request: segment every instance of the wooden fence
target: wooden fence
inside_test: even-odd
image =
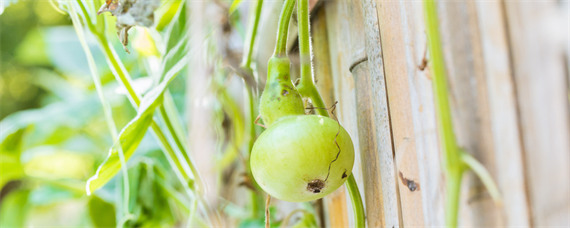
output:
[[[497,183],[502,195],[502,204],[496,205],[477,177],[468,171],[463,181],[460,205],[460,225],[475,226],[570,226],[570,127],[568,37],[569,20],[568,1],[451,1],[443,0],[438,2],[438,12],[450,89],[453,120],[458,141],[463,148],[483,163]],[[429,70],[420,70],[426,49],[426,36],[422,2],[403,0],[312,0],[312,31],[315,71],[318,86],[328,106],[338,100],[337,115],[354,140],[358,153],[353,172],[358,182],[365,204],[368,227],[431,226],[444,226],[445,179],[438,142],[431,82]],[[346,227],[353,225],[350,201],[345,189],[341,189],[324,199],[324,224],[328,227]],[[267,6],[261,26],[261,34],[274,34],[274,19],[268,19],[281,7],[281,1],[266,1]],[[261,39],[260,49],[272,50],[271,39]],[[294,39],[290,39],[291,56],[295,56],[296,46]],[[257,59],[266,59],[272,52],[259,52]],[[259,73],[264,76],[264,63],[260,63]],[[293,26],[290,31],[293,38],[296,30]]]

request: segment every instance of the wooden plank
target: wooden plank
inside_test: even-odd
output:
[[[539,226],[570,226],[568,218],[570,211],[570,156],[570,114],[568,101],[567,72],[568,67],[564,55],[567,49],[568,8],[563,3],[555,1],[532,1],[518,2],[504,1],[509,31],[509,41],[512,58],[513,76],[515,82],[524,150],[524,157],[526,164],[527,183],[532,217],[532,225]]]
[[[364,13],[363,13],[360,0],[352,2],[348,7],[351,18],[349,22],[351,26],[349,30],[349,34],[356,34],[351,37],[350,44],[350,48],[352,52],[350,56],[351,61],[350,70],[354,78],[356,88],[357,120],[360,149],[359,153],[361,157],[363,178],[360,187],[365,205],[366,221],[369,227],[385,227],[384,218],[382,196],[382,192],[380,168],[380,163],[376,138],[377,133],[374,120],[374,111],[372,107],[372,99],[371,78],[367,56],[365,48],[364,25]]]
[[[444,226],[444,202],[445,198],[444,191],[444,179],[436,130],[434,103],[431,78],[427,70],[422,71],[416,67],[421,65],[425,56],[425,52],[427,43],[425,32],[425,25],[422,2],[413,2],[401,0],[399,4],[403,5],[403,10],[401,10],[403,27],[403,38],[406,44],[403,49],[406,54],[408,71],[407,76],[409,87],[414,134],[419,173],[419,179],[421,184],[420,189],[422,196],[423,203],[424,223],[427,226]],[[412,68],[416,68],[415,72]]]
[[[365,32],[365,45],[368,58],[367,64],[370,72],[371,100],[373,115],[372,121],[376,132],[374,140],[377,146],[377,151],[379,159],[379,164],[382,196],[383,224],[384,227],[397,227],[401,225],[400,218],[400,212],[394,160],[393,156],[390,123],[388,109],[387,98],[382,56],[382,49],[380,43],[380,35],[375,0],[362,0],[362,7],[364,16]]]
[[[414,63],[408,63],[406,54],[412,54],[401,51],[406,47],[403,30],[407,29],[408,25],[403,23],[402,16],[402,11],[406,9],[400,2],[392,1],[377,1],[377,10],[380,32],[385,75],[387,89],[393,140],[395,151],[396,168],[399,181],[397,181],[401,205],[401,215],[404,226],[424,226],[423,202],[421,192],[421,184],[419,178],[419,173],[413,122],[409,83],[406,75],[415,72],[417,68]]]
[[[525,184],[522,148],[519,133],[517,109],[514,87],[510,66],[509,49],[507,39],[507,34],[502,7],[500,1],[475,1],[476,16],[480,34],[480,39],[484,64],[484,72],[487,91],[493,147],[493,151],[495,155],[495,170],[501,170],[495,173],[496,180],[501,193],[504,207],[500,211],[504,226],[530,226],[527,196]]]

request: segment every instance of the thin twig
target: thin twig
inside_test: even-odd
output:
[[[265,228],[270,228],[270,212],[269,208],[271,197],[269,194],[267,194],[265,208]]]

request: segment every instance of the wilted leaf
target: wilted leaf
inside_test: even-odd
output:
[[[134,26],[139,26],[150,27],[154,22],[154,12],[160,5],[160,0],[111,0],[106,2],[97,13],[110,12],[117,18],[116,26],[119,38],[125,49],[128,52],[127,46],[128,42],[128,30]]]

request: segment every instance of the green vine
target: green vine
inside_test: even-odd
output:
[[[468,169],[473,170],[483,182],[493,198],[496,202],[500,202],[500,195],[498,190],[490,175],[484,167],[470,155],[462,150],[458,145],[456,139],[453,129],[449,99],[448,85],[446,79],[446,72],[438,24],[436,4],[434,0],[424,0],[424,9],[426,17],[426,23],[430,60],[429,64],[433,80],[433,87],[435,102],[436,119],[440,137],[440,144],[443,151],[444,171],[447,177],[446,184],[447,197],[446,200],[446,225],[452,227],[457,227],[458,220],[460,189],[463,173]]]

